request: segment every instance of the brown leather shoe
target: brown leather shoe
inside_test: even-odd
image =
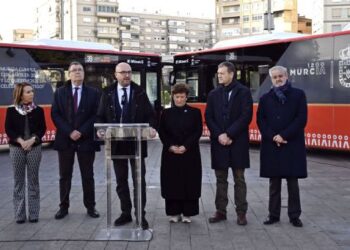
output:
[[[227,219],[226,214],[222,213],[217,211],[213,216],[209,218],[209,223],[216,223]]]
[[[240,225],[247,225],[247,223],[246,214],[240,213],[241,214],[237,214],[237,224]]]

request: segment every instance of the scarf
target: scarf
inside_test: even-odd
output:
[[[275,87],[273,86],[272,88],[280,103],[283,104],[285,103],[287,99],[285,94],[291,87],[291,85],[289,81],[287,81],[283,86]]]
[[[14,105],[16,110],[17,110],[18,113],[22,115],[26,115],[31,112],[37,107],[34,103],[35,102],[31,102],[33,103],[25,104]]]

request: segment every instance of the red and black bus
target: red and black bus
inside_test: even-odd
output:
[[[260,141],[260,134],[256,124],[256,111],[259,98],[271,88],[271,83],[268,73],[269,68],[276,65],[281,65],[287,68],[292,85],[305,91],[308,103],[308,122],[305,134],[307,147],[346,151],[350,151],[350,41],[350,31],[345,31],[333,33],[289,38],[273,37],[264,41],[252,41],[229,46],[187,53],[181,53],[174,56],[174,70],[175,82],[188,82],[191,92],[188,100],[204,112],[208,92],[217,86],[217,65],[223,61],[230,61],[237,67],[236,78],[251,89],[254,102],[254,113],[253,120],[250,126],[250,141],[255,142]],[[204,123],[204,135],[208,135],[208,131]]]
[[[96,88],[103,88],[114,81],[114,73],[116,64],[120,62],[126,62],[130,64],[132,68],[132,80],[140,85],[146,90],[151,102],[154,104],[156,109],[160,109],[161,56],[149,53],[123,52],[115,50],[112,46],[93,43],[56,40],[44,40],[25,44],[0,43],[0,145],[7,144],[8,140],[4,130],[4,124],[6,112],[6,108],[13,103],[12,95],[14,84],[21,82],[28,82],[33,85],[35,93],[35,102],[44,108],[47,127],[47,131],[44,137],[44,141],[53,141],[55,134],[55,129],[50,116],[50,109],[55,89],[61,85],[67,80],[68,74],[68,67],[71,61],[78,61],[82,63],[85,69],[85,83]]]

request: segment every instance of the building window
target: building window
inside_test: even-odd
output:
[[[83,11],[86,12],[90,12],[91,11],[91,7],[83,7]]]
[[[106,18],[100,18],[99,17],[98,22],[103,23],[107,23],[108,21],[108,19]]]
[[[238,6],[224,6],[223,9],[223,13],[233,13],[238,12],[240,11],[240,7]]]
[[[243,33],[250,33],[250,28],[243,28]]]
[[[92,21],[93,20],[89,17],[83,17],[83,22],[86,23],[91,23]]]
[[[350,8],[348,8],[347,11],[347,17],[350,18]]]
[[[117,13],[118,9],[117,7],[111,6],[97,6],[98,12],[113,13]]]
[[[341,25],[339,24],[333,24],[331,27],[331,31],[334,32],[341,31],[342,29]]]
[[[246,16],[243,16],[243,22],[249,22],[249,18],[250,19],[248,15],[244,15]]]
[[[262,15],[253,15],[252,18],[253,21],[257,21],[262,20]]]
[[[234,23],[234,19],[232,18],[222,18],[222,24],[226,25],[229,24],[233,24]]]
[[[340,18],[341,16],[341,8],[336,8],[332,9],[332,18]]]

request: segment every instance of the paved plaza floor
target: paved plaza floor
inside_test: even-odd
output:
[[[161,144],[157,141],[150,141],[149,156],[146,162],[147,170],[147,218],[153,231],[153,240],[145,242],[109,241],[96,241],[96,236],[100,230],[106,227],[106,192],[104,158],[103,152],[97,153],[95,163],[96,207],[102,216],[96,220],[87,216],[83,203],[81,182],[79,168],[75,164],[71,198],[71,205],[68,216],[62,220],[55,220],[54,215],[58,208],[59,200],[59,190],[57,153],[50,148],[44,148],[40,171],[41,209],[39,222],[35,224],[27,223],[19,225],[14,222],[12,197],[13,183],[13,175],[8,152],[4,151],[0,152],[0,249],[128,249],[186,250],[227,249],[326,249],[350,249],[350,155],[344,153],[308,152],[308,178],[300,181],[301,198],[303,211],[301,218],[304,224],[303,228],[295,228],[289,222],[287,213],[286,183],[283,186],[281,222],[266,227],[262,222],[267,215],[268,193],[268,179],[259,177],[259,149],[253,146],[250,151],[251,168],[246,171],[249,207],[247,215],[248,226],[237,226],[233,200],[233,187],[232,174],[230,174],[228,220],[217,224],[209,224],[208,219],[215,211],[214,199],[215,195],[215,173],[210,167],[210,146],[208,142],[201,142],[201,150],[203,167],[202,194],[200,201],[200,214],[194,217],[191,224],[177,223],[170,224],[165,214],[164,201],[160,195],[160,166]],[[113,221],[119,214],[120,210],[117,195],[112,192]],[[133,223],[124,227],[134,227]]]

